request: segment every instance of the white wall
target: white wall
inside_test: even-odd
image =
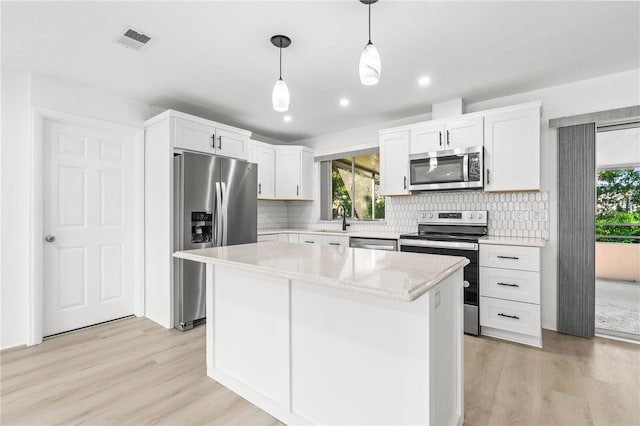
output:
[[[2,195],[2,248],[0,294],[0,318],[1,324],[0,349],[25,344],[27,340],[28,291],[30,280],[28,273],[30,252],[28,243],[31,237],[28,233],[30,228],[29,214],[31,209],[29,194],[32,178],[29,174],[30,151],[32,124],[32,108],[41,108],[126,125],[143,127],[143,121],[162,111],[163,109],[98,90],[42,76],[2,69]]]
[[[549,239],[543,251],[542,266],[542,324],[544,328],[556,329],[557,310],[557,235],[558,231],[557,206],[557,131],[548,127],[548,119],[625,107],[640,104],[640,68],[629,71],[518,94],[470,104],[466,106],[466,112],[473,112],[539,100],[543,101],[541,128],[541,190],[549,193]],[[377,125],[351,129],[295,142],[314,148],[319,154],[347,150],[354,145],[377,143],[377,131],[384,128],[413,123],[429,119],[428,115],[423,115]]]
[[[0,349],[26,343],[27,323],[27,304],[29,276],[29,249],[28,245],[29,237],[29,177],[24,173],[28,168],[29,151],[27,142],[30,134],[29,120],[30,102],[30,78],[29,74],[3,71],[1,77],[1,150],[0,181],[1,201],[0,244],[1,248],[0,269]]]

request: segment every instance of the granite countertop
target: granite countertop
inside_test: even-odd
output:
[[[481,244],[510,245],[517,246],[544,247],[547,242],[543,239],[539,238],[521,237],[514,237],[496,236],[489,235],[480,238],[478,242]]]
[[[465,257],[420,254],[360,249],[338,246],[303,244],[279,242],[263,242],[258,243],[174,252],[175,257],[200,262],[231,266],[244,270],[299,280],[350,291],[410,302],[416,299],[456,271],[469,263]]]
[[[400,233],[381,231],[343,231],[338,229],[334,230],[330,229],[325,230],[309,229],[303,229],[283,228],[281,229],[259,230],[257,235],[265,235],[287,233],[327,235],[342,235],[352,237],[388,239],[399,239]]]

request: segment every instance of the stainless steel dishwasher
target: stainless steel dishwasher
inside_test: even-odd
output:
[[[393,239],[367,238],[365,237],[350,237],[350,247],[355,248],[359,248],[379,250],[393,251],[397,251],[397,240]]]

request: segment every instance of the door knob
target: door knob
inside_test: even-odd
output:
[[[45,241],[48,242],[54,242],[55,240],[55,236],[51,235],[47,235],[45,238]]]

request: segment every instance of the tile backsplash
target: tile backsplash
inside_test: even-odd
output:
[[[426,210],[485,210],[489,212],[488,227],[490,235],[504,236],[549,238],[549,192],[484,193],[480,192],[432,192],[403,197],[386,197],[386,219],[382,222],[352,222],[350,229],[354,231],[384,231],[402,233],[415,232],[417,228],[417,216],[419,211]],[[315,201],[260,201],[258,203],[258,230],[264,230],[282,228],[311,229],[339,229],[339,223],[330,221],[319,221],[319,210]]]

